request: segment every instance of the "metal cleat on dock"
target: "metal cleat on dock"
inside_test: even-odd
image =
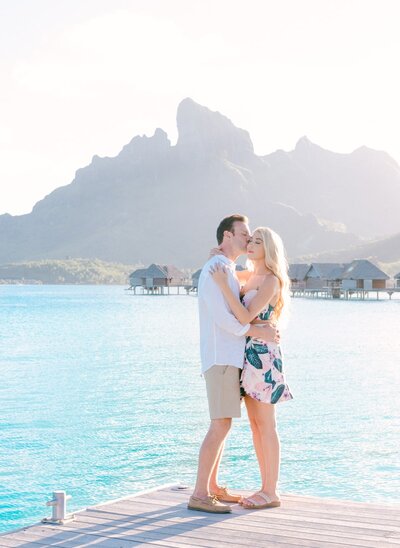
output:
[[[66,491],[53,491],[53,500],[46,502],[46,506],[52,506],[52,514],[51,518],[43,518],[42,521],[44,523],[61,524],[71,521],[75,518],[74,514],[66,514],[66,506],[67,500],[71,499],[71,495],[66,495]]]

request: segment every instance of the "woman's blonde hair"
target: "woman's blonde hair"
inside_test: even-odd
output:
[[[290,299],[290,280],[288,274],[288,264],[285,249],[281,237],[271,229],[267,227],[257,227],[253,233],[253,237],[256,232],[260,234],[264,244],[265,260],[266,267],[278,278],[280,287],[280,292],[278,300],[274,308],[273,318],[277,320],[281,317],[283,309],[287,310]]]

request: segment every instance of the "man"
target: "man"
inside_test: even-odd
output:
[[[277,331],[273,326],[259,327],[248,324],[243,326],[230,311],[221,291],[210,275],[210,268],[217,263],[223,263],[228,273],[230,286],[239,298],[240,286],[235,273],[235,262],[240,255],[245,254],[250,235],[247,216],[239,215],[232,215],[223,219],[217,229],[217,239],[221,255],[214,256],[203,266],[198,285],[198,299],[200,326],[200,346],[202,373],[205,377],[211,424],[200,449],[196,484],[188,505],[188,509],[216,513],[231,513],[231,506],[222,502],[238,502],[239,498],[218,485],[218,472],[225,441],[230,429],[233,417],[240,417],[240,373],[243,366],[246,336],[252,336],[270,342],[278,339]]]

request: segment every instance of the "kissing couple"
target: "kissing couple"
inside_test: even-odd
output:
[[[281,238],[269,228],[259,227],[251,234],[246,216],[236,214],[223,219],[217,229],[218,247],[211,250],[211,257],[202,269],[198,285],[198,298],[200,329],[200,349],[202,373],[205,380],[211,424],[200,449],[196,484],[188,504],[188,509],[216,513],[227,513],[232,511],[230,503],[240,503],[245,509],[257,509],[281,506],[277,489],[280,461],[280,444],[276,427],[275,404],[292,399],[292,395],[284,377],[280,338],[277,323],[289,301],[289,282],[287,261]],[[261,489],[249,497],[243,498],[230,492],[218,484],[218,473],[226,438],[232,425],[232,418],[241,417],[241,394],[244,398],[252,432],[253,442],[261,477]],[[247,254],[248,270],[237,271],[235,262],[242,254]]]

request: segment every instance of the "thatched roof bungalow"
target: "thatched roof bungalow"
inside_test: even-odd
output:
[[[305,276],[306,288],[311,289],[320,289],[331,286],[336,286],[340,284],[342,274],[346,266],[340,263],[312,263],[309,268]]]
[[[130,280],[131,288],[142,287],[148,290],[158,290],[158,288],[183,287],[187,281],[186,275],[173,265],[166,265],[152,264],[147,268],[138,269],[130,274],[129,278]]]
[[[300,263],[293,263],[295,264],[290,264],[289,267],[288,274],[291,281],[292,282],[304,282],[307,274],[310,268],[310,264]]]
[[[351,262],[343,272],[341,276],[342,280],[342,287],[345,289],[386,289],[386,282],[389,278],[389,276],[368,260],[364,259],[358,259]]]
[[[290,280],[291,288],[294,289],[304,289],[306,286],[306,275],[310,268],[310,264],[302,263],[295,263],[289,264],[288,275]]]

